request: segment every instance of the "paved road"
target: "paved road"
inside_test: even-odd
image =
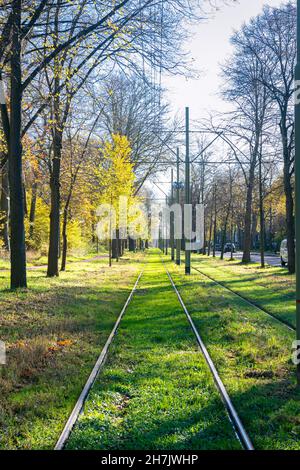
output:
[[[265,255],[265,262],[270,265],[278,267],[279,265],[281,268],[281,263],[280,256],[275,254],[273,255]],[[253,262],[261,263],[260,262],[260,254],[258,253],[251,253],[251,258]],[[239,259],[243,258],[242,257],[242,252],[238,252],[234,253],[234,258]],[[224,255],[225,257],[229,257],[232,255],[229,253],[225,253]],[[220,256],[220,252],[216,252],[218,256],[219,254]]]

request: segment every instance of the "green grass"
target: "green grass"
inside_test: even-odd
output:
[[[67,260],[67,265],[70,263],[79,262],[87,260],[102,259],[108,259],[108,254],[103,247],[100,247],[99,253],[91,252],[84,253],[76,252],[68,255]],[[48,259],[47,255],[40,255],[39,253],[31,252],[27,254],[27,267],[32,268],[40,267],[46,269],[47,265]],[[10,270],[9,255],[10,254],[1,252],[2,257],[0,259],[0,270]]]
[[[96,381],[68,443],[68,449],[145,449],[149,450],[236,449],[240,448],[206,364],[198,349],[189,325],[157,254],[152,251],[138,289],[122,321],[117,335],[111,347],[106,365]],[[69,263],[67,272],[58,279],[46,279],[44,268],[29,271],[29,290],[9,292],[9,272],[0,271],[0,313],[1,337],[8,345],[8,365],[0,367],[0,449],[49,449],[53,447],[132,287],[144,260],[143,255],[127,255],[110,270],[105,259]],[[291,361],[291,349],[294,333],[223,288],[194,271],[190,277],[184,276],[184,266],[178,267],[165,258],[172,275],[240,416],[257,449],[300,449],[300,392],[296,389],[295,368]],[[212,260],[201,256],[193,256],[199,268],[226,285],[292,323],[294,313],[293,300],[294,278],[279,268],[259,269],[257,265],[244,266],[237,262]]]
[[[168,263],[170,270],[189,311],[216,365],[221,377],[246,428],[257,449],[300,450],[300,392],[296,387],[295,368],[291,360],[292,344],[295,334],[263,313],[252,307],[243,300],[195,272],[188,279],[184,275],[184,268]],[[225,263],[220,263],[220,269],[217,262],[205,261],[200,260],[201,269],[205,265],[204,271],[215,275],[219,272],[218,279],[241,278],[241,285],[245,282],[245,277],[251,277],[245,289],[249,298],[251,293],[254,298],[258,283],[264,284],[264,298],[271,297],[277,283],[281,284],[284,274],[272,269],[265,274],[260,273],[258,281],[255,276],[256,267],[244,268],[237,264],[225,269]],[[275,305],[270,299],[269,305],[285,311],[286,305],[286,289],[281,289],[276,297]],[[268,281],[262,278],[266,275]],[[267,294],[267,284],[270,287]],[[273,278],[270,271],[274,271]]]
[[[84,407],[84,411],[71,435],[67,449],[160,449],[176,450],[193,449],[240,449],[240,445],[233,431],[207,366],[198,348],[188,323],[158,255],[153,254],[150,258],[136,293],[123,319],[118,333],[111,347],[107,363],[95,384]]]
[[[270,312],[275,316],[293,326],[296,324],[295,313],[295,275],[289,275],[286,269],[269,266],[262,270],[259,265],[255,263],[251,263],[246,265],[237,260],[233,261],[226,259],[222,261],[218,258],[214,258],[200,255],[193,255],[192,260],[192,265],[222,284]]]
[[[28,281],[30,289],[13,292],[9,292],[9,272],[0,271],[0,310],[1,340],[5,341],[8,350],[6,366],[0,366],[0,449],[49,449],[53,447],[76,400],[93,366],[134,283],[141,266],[142,255],[130,256],[126,255],[124,259],[110,269],[107,265],[107,260],[95,260],[88,262],[69,263],[67,272],[61,274],[60,278],[46,279],[44,269],[36,269],[28,272]]]
[[[121,324],[119,332],[112,346],[107,363],[96,383],[68,443],[67,449],[167,449],[171,450],[210,449],[237,449],[239,445],[234,437],[208,370],[192,336],[188,324],[158,257],[152,255],[137,292]],[[295,368],[291,361],[291,348],[294,334],[239,298],[196,273],[187,278],[184,274],[184,268],[166,262],[213,360],[256,449],[300,450],[300,392],[296,389]],[[286,302],[282,296],[282,306]]]

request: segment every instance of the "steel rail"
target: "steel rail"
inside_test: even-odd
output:
[[[240,294],[231,289],[220,282],[215,280],[215,279],[199,270],[199,269],[192,266],[192,270],[193,269],[208,279],[224,289],[225,289],[234,295],[238,297],[251,306],[267,315],[272,319],[276,321],[287,328],[291,331],[296,331],[295,327],[289,323],[285,321],[280,319],[262,307],[259,306]]]
[[[216,385],[220,393],[221,397],[237,436],[241,443],[244,449],[251,451],[255,449],[234,406],[222,381],[211,357],[191,317],[175,284],[172,277],[167,268],[163,260],[162,261],[166,270],[169,279],[183,309],[185,313],[196,338],[199,346],[213,376]]]
[[[131,292],[125,303],[123,308],[100,354],[88,379],[72,411],[58,440],[55,446],[54,450],[63,450],[64,447],[77,420],[81,412],[86,399],[89,392],[101,370],[105,362],[110,345],[116,333],[121,321],[134,294],[144,271],[143,269],[139,275]]]

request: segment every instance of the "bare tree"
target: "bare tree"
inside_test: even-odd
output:
[[[121,72],[109,77],[100,96],[100,102],[104,103],[102,124],[101,125],[104,132],[111,136],[118,133],[127,137],[132,147],[132,152],[131,159],[134,166],[134,170],[136,177],[136,186],[137,192],[140,191],[145,182],[158,171],[162,170],[158,164],[162,158],[167,158],[169,152],[168,148],[171,144],[173,136],[172,132],[166,132],[167,124],[169,124],[168,106],[163,103],[163,92],[158,84],[148,83],[146,76],[140,77],[132,74],[125,76]],[[162,129],[165,131],[162,135],[159,134]]]
[[[275,122],[279,127],[282,147],[284,187],[286,202],[286,230],[288,246],[289,272],[295,273],[295,234],[293,188],[294,160],[294,127],[293,104],[294,82],[294,72],[296,56],[296,7],[294,3],[290,2],[278,8],[265,7],[263,13],[251,21],[249,25],[244,27],[239,37],[239,47],[243,47],[245,53],[256,57],[260,67],[259,80],[268,91],[277,107],[277,113],[273,113]]]
[[[260,80],[260,64],[256,56],[248,51],[244,44],[244,29],[232,37],[232,42],[235,48],[233,56],[228,64],[223,67],[223,74],[227,80],[223,95],[234,105],[233,111],[229,116],[228,131],[231,139],[235,140],[236,144],[233,150],[236,159],[242,169],[245,180],[246,188],[246,203],[244,229],[243,262],[247,263],[251,261],[251,232],[253,197],[253,193],[255,185],[256,171],[261,148],[261,142],[270,109],[270,95],[268,89]],[[245,149],[242,151],[237,151],[238,147]]]

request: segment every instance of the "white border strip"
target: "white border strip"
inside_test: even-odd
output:
[[[137,287],[141,277],[143,273],[143,270],[139,275],[137,280],[123,308],[105,345],[82,391],[76,403],[56,444],[54,450],[62,450],[66,443],[82,409],[85,401],[89,392],[95,381],[101,369],[104,364],[108,351],[110,345],[115,335],[124,314],[128,306]]]

